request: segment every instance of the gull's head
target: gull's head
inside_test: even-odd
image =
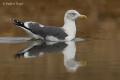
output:
[[[74,21],[79,17],[82,18],[87,18],[87,16],[80,14],[78,11],[74,10],[68,10],[67,12],[66,10],[65,17],[63,18],[68,19]]]

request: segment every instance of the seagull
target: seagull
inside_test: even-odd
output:
[[[75,21],[78,17],[83,18],[87,18],[87,16],[80,14],[78,11],[74,10],[68,10],[65,12],[64,19],[64,25],[62,27],[48,26],[41,24],[37,22],[27,21],[23,22],[25,21],[19,21],[21,20],[14,19],[14,24],[19,27],[25,30],[32,39],[40,39],[50,41],[56,41],[54,42],[59,41],[70,41],[74,39],[75,39],[76,33],[76,26]]]

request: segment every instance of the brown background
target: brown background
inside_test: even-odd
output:
[[[77,35],[78,37],[95,38],[110,39],[112,38],[119,39],[120,31],[119,25],[120,23],[120,0],[23,0],[1,0],[0,3],[0,36],[23,36],[27,34],[22,30],[18,28],[15,27],[15,25],[13,25],[13,21],[10,19],[17,18],[15,19],[20,19],[26,21],[34,21],[42,23],[40,24],[55,26],[62,26],[63,24],[63,19],[65,11],[70,9],[74,9],[78,11],[82,14],[84,14],[88,16],[88,20],[78,19],[76,25],[77,23]],[[13,2],[11,3],[19,2],[24,4],[22,6],[16,5],[3,5],[4,2]]]

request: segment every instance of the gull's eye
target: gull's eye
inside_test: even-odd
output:
[[[68,13],[72,16],[75,16],[77,14],[75,13]]]

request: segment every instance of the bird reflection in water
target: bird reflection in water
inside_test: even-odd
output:
[[[64,56],[64,65],[68,72],[75,72],[79,67],[83,67],[86,66],[86,62],[84,61],[78,61],[75,59],[76,49],[75,41],[63,42],[51,42],[37,41],[32,41],[29,47],[25,49],[18,52],[15,56],[17,58],[22,58],[20,57],[29,58],[35,58],[41,56],[42,56],[46,53],[55,52],[62,52]]]

